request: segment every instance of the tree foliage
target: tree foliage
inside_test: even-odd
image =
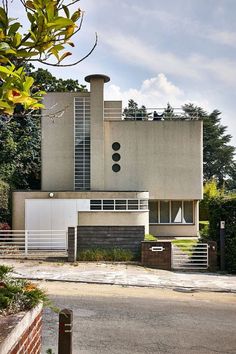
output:
[[[199,118],[203,120],[203,166],[204,182],[209,181],[214,178],[221,189],[223,186],[228,187],[230,183],[234,180],[235,176],[236,163],[234,158],[235,156],[235,147],[230,145],[229,144],[232,137],[231,135],[226,133],[228,127],[221,124],[221,114],[218,110],[208,113],[201,108],[190,104],[183,106],[184,112],[194,112]]]
[[[40,154],[41,140],[41,129],[40,114],[34,113],[33,112],[24,116],[14,114],[14,118],[8,122],[5,121],[4,116],[0,116],[0,178],[11,185],[12,188],[19,189],[40,189],[41,158]],[[77,80],[68,79],[70,80],[56,79],[48,70],[40,69],[33,71],[34,67],[30,66],[31,74],[34,78],[37,85],[43,89],[52,92],[70,92],[85,91],[85,86],[79,84]]]
[[[78,80],[68,79],[63,79],[59,78],[59,79],[52,75],[49,71],[45,69],[40,68],[35,71],[32,72],[31,75],[34,79],[35,80],[35,84],[41,89],[39,90],[43,90],[47,92],[86,92],[86,86],[84,85],[79,84]]]
[[[212,199],[209,205],[209,235],[211,240],[217,241],[218,245],[218,252],[220,249],[220,221],[225,221],[225,252],[226,268],[229,272],[236,273],[236,198],[231,198],[227,199]]]
[[[83,14],[79,8],[72,12],[70,10],[70,6],[76,4],[79,0],[64,1],[52,0],[18,0],[18,4],[20,3],[25,11],[27,16],[29,28],[22,35],[21,24],[17,19],[11,18],[9,14],[8,0],[3,0],[0,9],[0,112],[7,117],[14,115],[16,109],[23,114],[28,110],[36,110],[43,107],[40,101],[45,92],[35,89],[35,85],[34,78],[27,73],[26,66],[28,63],[36,61],[47,65],[60,66],[68,66],[77,64],[91,53],[96,45],[97,39],[91,51],[83,58],[71,64],[61,64],[63,60],[73,54],[67,50],[68,46],[75,47],[72,38],[81,28],[83,18]]]
[[[140,108],[138,105],[133,99],[130,99],[128,102],[128,107],[125,108],[123,112],[125,119],[129,119],[131,118],[136,119],[146,117],[148,116],[147,111],[145,106],[143,104]]]

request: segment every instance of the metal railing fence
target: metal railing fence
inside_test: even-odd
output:
[[[44,253],[59,252],[67,252],[68,244],[67,230],[0,230],[0,256],[6,256],[10,255],[12,256],[36,254]]]

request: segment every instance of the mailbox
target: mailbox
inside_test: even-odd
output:
[[[153,252],[161,252],[165,250],[165,248],[161,246],[154,246],[148,249],[151,250]]]

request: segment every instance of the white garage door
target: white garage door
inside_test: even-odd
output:
[[[25,229],[29,230],[28,235],[28,240],[29,248],[46,249],[66,249],[66,234],[68,226],[77,226],[77,215],[76,200],[68,199],[46,199],[31,199],[25,201]]]

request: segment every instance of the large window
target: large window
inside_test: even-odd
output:
[[[132,199],[115,199],[99,200],[93,199],[95,200],[90,200],[90,210],[95,210],[112,211],[120,211],[124,210],[129,211],[139,210],[148,211],[148,200]]]
[[[193,201],[182,201],[176,200],[172,201],[166,200],[161,200],[157,201],[151,200],[153,201],[149,201],[149,224],[156,224],[158,223],[163,224],[193,224],[193,205],[194,207]]]

